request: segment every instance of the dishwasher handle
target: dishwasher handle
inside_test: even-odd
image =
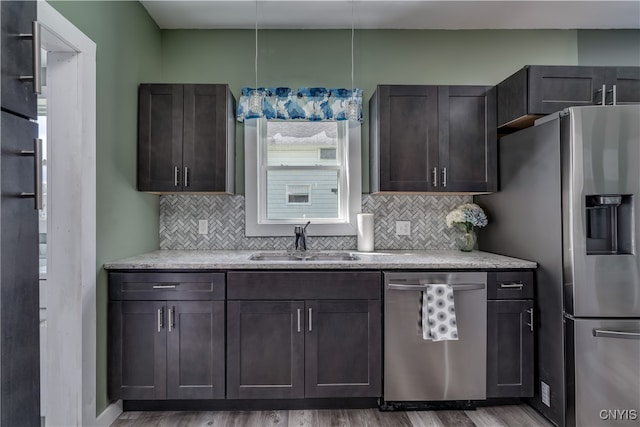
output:
[[[433,285],[441,285],[447,283],[434,283],[406,284],[401,284],[387,283],[387,290],[410,291],[426,291],[428,286]],[[463,291],[480,290],[485,288],[485,283],[471,283],[469,284],[449,284],[454,291]]]

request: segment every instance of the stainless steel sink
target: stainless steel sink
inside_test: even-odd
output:
[[[325,252],[297,252],[275,253],[266,252],[264,253],[256,253],[251,255],[248,259],[255,261],[352,261],[360,259],[356,255],[349,253],[331,252],[333,253]]]

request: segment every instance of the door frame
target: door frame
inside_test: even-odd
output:
[[[46,425],[110,425],[122,411],[121,401],[109,406],[101,414],[97,414],[96,397],[97,362],[96,355],[96,182],[96,44],[45,1],[38,1],[38,20],[42,28],[42,47],[56,53],[50,56],[48,69],[51,73],[47,99],[49,108],[48,121],[49,158],[48,175],[48,226],[47,321],[47,345],[45,369]]]

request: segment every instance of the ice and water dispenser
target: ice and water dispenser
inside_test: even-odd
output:
[[[632,195],[591,195],[586,197],[586,247],[587,255],[632,254],[632,240],[633,218]]]

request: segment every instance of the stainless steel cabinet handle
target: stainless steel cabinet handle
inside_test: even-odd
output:
[[[635,332],[615,331],[607,330],[593,329],[593,335],[596,337],[608,338],[631,339],[636,340],[640,340],[640,332]]]
[[[153,285],[153,289],[175,289],[177,285],[173,284],[167,284],[163,285]]]
[[[189,184],[189,174],[188,176],[189,169],[188,167],[184,167],[184,187],[187,187]]]
[[[528,326],[533,333],[534,327],[534,317],[533,308],[531,309],[526,310],[527,314],[528,312],[530,316],[530,322],[525,324]]]
[[[168,329],[170,333],[175,327],[175,307],[172,307],[168,309],[168,318],[169,316],[168,323]]]
[[[511,283],[500,283],[500,288],[513,288],[522,289],[524,285],[523,284],[522,282],[515,282]]]
[[[43,167],[42,139],[36,138],[38,139],[34,139],[34,150],[22,150],[19,155],[30,156],[34,156],[34,185],[35,189],[34,193],[26,192],[21,192],[20,197],[34,197],[36,210],[41,210],[43,207],[43,185],[42,183]]]
[[[163,309],[161,308],[160,307],[157,311],[157,331],[160,332],[163,326],[162,321],[163,313]]]
[[[446,187],[447,185],[447,169],[445,166],[443,169],[443,179],[442,183],[443,187]]]
[[[440,285],[443,283],[433,284],[395,284],[389,283],[386,288],[390,290],[407,291],[422,291],[426,290],[428,285]],[[485,284],[481,283],[475,284],[450,284],[450,285],[454,291],[462,291],[479,290],[485,288]]]
[[[179,168],[176,166],[174,166],[174,186],[179,186]]]
[[[617,105],[617,96],[616,85],[613,85],[611,90],[607,91],[607,94],[611,93],[612,95],[612,102],[608,105]]]
[[[32,25],[32,34],[19,34],[19,37],[32,39],[32,51],[33,75],[29,76],[19,76],[19,80],[33,80],[33,91],[37,94],[41,94],[42,90],[41,61],[41,49],[40,26],[39,22],[33,20]]]
[[[437,181],[437,176],[438,176],[437,172],[437,168],[435,166],[432,171],[433,181],[433,186],[436,187],[438,186]]]
[[[594,102],[594,104],[599,104],[604,106],[605,104],[606,85],[603,84],[601,88],[596,91],[596,94],[600,93],[601,98],[600,102]]]
[[[311,306],[308,310],[308,315],[309,321],[308,319],[309,325],[308,323],[309,328],[309,332],[313,331],[312,330],[312,310]]]
[[[301,331],[301,310],[299,307],[297,310],[297,332],[300,333]]]

